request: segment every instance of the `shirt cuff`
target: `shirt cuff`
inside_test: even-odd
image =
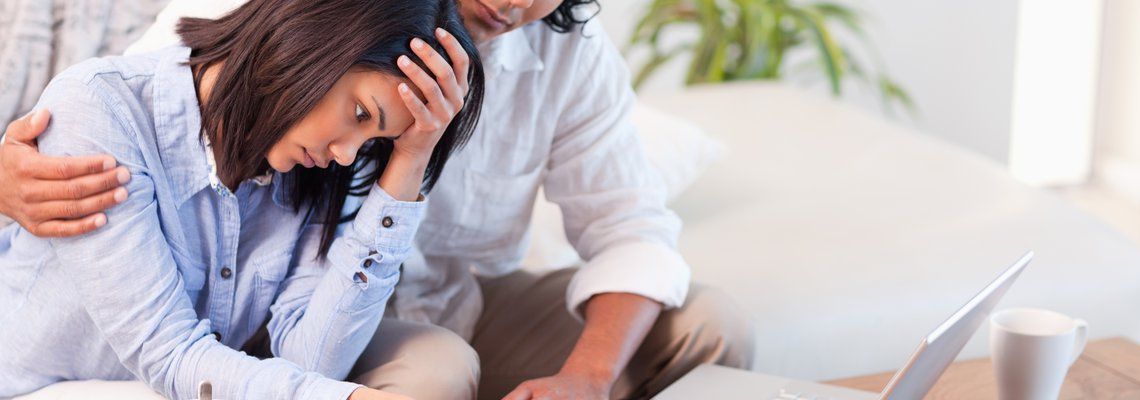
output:
[[[400,264],[405,260],[411,251],[416,233],[425,213],[427,202],[421,195],[421,201],[405,202],[396,200],[376,185],[362,204],[357,215],[343,237],[333,244],[328,256],[333,268],[350,279],[349,285],[356,285],[366,292],[372,293],[369,297],[381,298],[387,295],[387,291],[368,291],[368,287],[377,285],[382,288],[389,288],[398,280]],[[360,298],[363,303],[368,304],[368,298]]]
[[[373,185],[368,195],[361,206],[350,230],[356,237],[371,250],[390,252],[403,252],[412,246],[415,235],[426,211],[427,203],[426,199],[422,194],[418,201],[410,202],[396,200],[382,189],[379,185]]]
[[[640,295],[662,303],[665,309],[679,308],[684,302],[689,288],[691,276],[690,268],[676,250],[663,244],[651,242],[634,242],[616,246],[599,253],[580,268],[571,281],[567,290],[567,306],[570,313],[579,320],[583,320],[582,305],[594,295],[605,293],[628,293]]]

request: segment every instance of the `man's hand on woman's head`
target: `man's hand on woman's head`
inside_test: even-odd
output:
[[[108,155],[73,157],[52,157],[39,154],[36,138],[46,130],[51,114],[46,110],[40,110],[14,121],[8,125],[4,141],[0,146],[0,213],[9,216],[34,235],[44,237],[74,236],[92,231],[106,224],[107,219],[103,211],[126,200],[127,190],[120,187],[131,179],[126,167],[115,168],[116,161]]]

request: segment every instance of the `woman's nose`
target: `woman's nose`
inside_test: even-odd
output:
[[[512,7],[520,9],[527,9],[533,5],[533,0],[508,0],[508,4]]]
[[[343,166],[349,166],[354,162],[357,152],[363,141],[358,143],[354,140],[350,141],[334,142],[329,145],[329,150],[333,157],[335,162]]]

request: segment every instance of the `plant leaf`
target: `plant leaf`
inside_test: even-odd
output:
[[[882,72],[881,59],[863,28],[868,16],[856,7],[843,4],[843,0],[650,0],[630,36],[626,50],[645,47],[650,55],[648,61],[641,65],[632,83],[638,88],[663,65],[683,54],[692,54],[685,77],[686,84],[747,79],[781,79],[785,72],[795,74],[800,70],[784,67],[787,51],[805,46],[813,47],[817,56],[816,64],[828,81],[832,94],[841,95],[842,84],[848,77],[872,87],[880,93],[886,113],[897,103],[914,113],[916,108],[908,92]],[[663,34],[682,27],[696,29],[700,34],[697,38],[682,37],[679,44],[673,45],[673,37]],[[835,36],[836,28],[855,32],[854,43],[840,43]],[[662,36],[670,38],[669,49],[663,48]],[[868,57],[875,62],[865,63],[856,55]]]
[[[830,82],[832,94],[838,96],[841,92],[841,80],[845,66],[843,54],[828,30],[819,14],[809,9],[792,8],[788,11],[808,28],[815,40],[824,67],[825,73]]]
[[[835,3],[827,2],[816,2],[804,7],[813,10],[826,19],[833,19],[838,21],[843,24],[846,28],[861,36],[865,36],[865,32],[862,26],[862,13],[853,8]]]
[[[884,110],[889,111],[892,102],[896,102],[902,105],[912,117],[917,117],[918,113],[917,107],[913,101],[912,97],[899,85],[885,76],[879,77],[879,87],[882,95],[882,99]]]

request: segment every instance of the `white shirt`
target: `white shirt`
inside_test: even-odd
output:
[[[665,206],[666,190],[658,175],[649,166],[628,115],[635,101],[625,61],[597,22],[588,23],[584,29],[558,34],[539,21],[500,36],[480,47],[487,82],[481,120],[469,144],[449,161],[432,194],[427,213],[416,239],[417,248],[407,260],[389,312],[402,319],[440,324],[469,339],[482,309],[482,296],[474,276],[499,276],[517,270],[528,246],[528,227],[538,189],[561,208],[567,237],[584,261],[567,290],[568,311],[580,318],[582,304],[596,294],[615,292],[638,294],[660,302],[668,309],[682,305],[689,287],[690,269],[675,248],[681,225],[679,218]],[[173,18],[161,18],[132,51],[145,50],[148,45],[167,45],[173,38]]]
[[[435,322],[469,338],[483,303],[472,274],[495,276],[517,271],[528,245],[527,230],[538,188],[542,187],[547,199],[561,206],[567,238],[585,261],[570,283],[566,301],[570,312],[580,317],[580,306],[593,295],[611,292],[633,293],[659,301],[669,308],[683,304],[690,280],[690,270],[675,248],[681,225],[679,218],[665,207],[666,189],[647,161],[629,116],[635,100],[624,60],[597,23],[588,24],[584,32],[556,33],[539,21],[498,37],[480,49],[485,68],[487,86],[481,120],[470,143],[449,162],[433,193],[417,242],[422,258],[414,256],[407,260],[393,309],[400,318]]]

